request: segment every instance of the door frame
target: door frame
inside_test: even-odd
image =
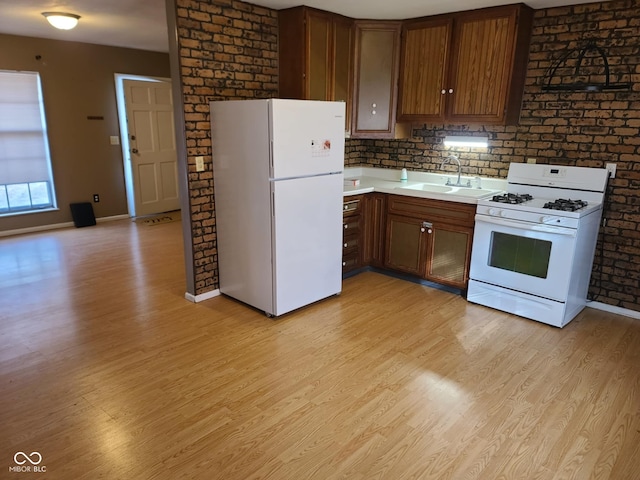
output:
[[[133,178],[129,139],[130,137],[128,127],[126,102],[124,86],[124,80],[132,80],[145,82],[158,83],[158,82],[172,84],[171,78],[142,76],[136,75],[115,73],[115,80],[118,116],[120,131],[120,142],[122,153],[128,213],[130,217],[136,217],[135,198],[135,186]]]

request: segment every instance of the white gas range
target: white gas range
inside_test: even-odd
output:
[[[509,167],[507,193],[478,201],[467,300],[559,327],[565,326],[585,307],[608,176],[606,169],[534,164],[514,164]]]

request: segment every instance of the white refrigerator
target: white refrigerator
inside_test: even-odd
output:
[[[211,102],[211,117],[216,231],[220,289],[222,293],[263,311],[269,316],[278,316],[341,292],[342,280],[342,222],[345,110],[345,103],[276,99]]]

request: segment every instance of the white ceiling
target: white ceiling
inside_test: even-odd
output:
[[[165,13],[165,0],[0,0],[0,33],[56,39],[125,47],[156,51],[168,51],[168,38]],[[397,19],[423,16],[511,3],[518,0],[254,0],[249,3],[277,9],[292,7],[303,3],[310,6],[356,18],[385,19]],[[43,11],[61,11],[81,15],[78,27],[70,31],[59,31],[50,26],[42,15]],[[525,0],[526,4],[536,9],[592,2],[592,0]]]

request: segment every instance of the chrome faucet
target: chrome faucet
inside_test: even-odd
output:
[[[455,184],[451,183],[450,179],[447,179],[446,185],[452,186],[465,187],[471,187],[470,181],[467,182],[467,184],[461,184],[461,164],[458,157],[455,155],[450,155],[444,159],[441,164],[440,169],[442,169],[445,164],[450,164],[453,159],[457,164],[457,181]]]

